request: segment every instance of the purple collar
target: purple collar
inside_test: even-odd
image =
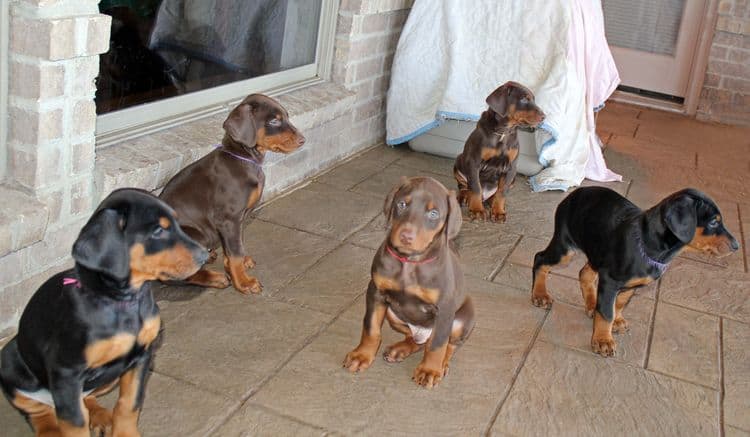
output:
[[[659,270],[661,276],[667,269],[669,265],[668,263],[662,263],[655,260],[648,256],[645,250],[644,244],[643,243],[641,234],[637,232],[636,237],[638,249],[642,257],[646,262],[649,265]]]
[[[232,152],[223,147],[223,144],[220,143],[213,146],[215,149],[219,149],[223,152],[239,160],[250,163],[258,167],[261,167],[261,163],[252,158],[239,155]]]

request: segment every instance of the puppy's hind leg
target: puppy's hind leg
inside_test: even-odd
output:
[[[565,265],[570,262],[575,253],[572,247],[564,243],[556,235],[549,244],[546,249],[536,254],[534,260],[532,287],[532,302],[535,306],[545,308],[550,308],[553,300],[547,289],[546,281],[549,273],[554,267],[561,265]]]

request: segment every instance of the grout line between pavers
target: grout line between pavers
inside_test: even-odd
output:
[[[749,240],[747,240],[745,234],[745,230],[743,225],[742,214],[742,210],[739,203],[737,203],[737,209],[739,225],[740,239],[740,244],[742,248],[742,251],[744,263],[744,270],[747,274],[749,272],[748,267],[748,256],[750,256],[750,253],[747,248],[745,242]]]
[[[628,187],[627,185],[626,191],[624,197],[628,198],[631,189],[635,180],[631,179],[628,182]]]
[[[633,138],[635,139],[637,134],[640,127],[640,123],[638,124],[637,124],[635,129],[633,133]]]
[[[523,235],[519,235],[514,244],[510,250],[500,262],[498,266],[492,270],[486,278],[486,280],[490,282],[494,282],[494,279],[504,267],[508,261],[511,255],[517,248],[520,244],[521,240],[523,239]]]
[[[694,165],[696,170],[698,169],[699,165],[699,156],[697,152],[695,154]]]
[[[348,304],[343,306],[341,310],[326,323],[321,326],[317,331],[305,338],[299,348],[294,351],[273,370],[263,378],[260,381],[257,385],[249,390],[241,399],[238,403],[235,408],[228,409],[225,417],[214,427],[208,431],[207,435],[213,434],[231,418],[234,414],[245,406],[251,398],[261,390],[267,383],[281,372],[286,365],[294,359],[296,355],[308,346],[340,318],[343,313],[345,312],[360,298],[361,294],[357,294]]]
[[[720,383],[719,390],[719,425],[720,437],[725,437],[725,414],[724,407],[725,393],[724,358],[723,349],[724,351],[723,338],[723,318],[719,317],[719,343],[718,347],[719,357]]]
[[[648,367],[650,356],[654,333],[655,327],[655,321],[657,308],[659,304],[660,300],[660,294],[662,282],[661,277],[658,282],[657,287],[654,298],[654,306],[651,317],[649,330],[647,340],[647,345],[646,352],[643,364],[643,369],[648,369]]]
[[[538,336],[547,320],[552,309],[548,309],[545,313],[541,321],[536,328],[528,347],[527,347],[519,364],[515,370],[510,383],[502,398],[500,400],[486,428],[483,433],[484,436],[489,436],[494,425],[505,403],[509,397],[530,353],[536,343]]]
[[[261,410],[265,412],[288,420],[308,427],[313,428],[324,433],[324,435],[330,431],[323,427],[313,424],[304,421],[294,416],[288,415],[266,406],[256,403],[251,403],[249,402],[245,404],[247,405],[251,404],[255,409]]]
[[[688,380],[681,377],[669,374],[659,370],[651,369],[643,369],[643,370],[679,381],[685,383],[695,386],[710,390],[718,394],[720,390],[714,387],[697,382]]]

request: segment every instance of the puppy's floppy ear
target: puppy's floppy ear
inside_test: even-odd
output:
[[[448,193],[448,207],[449,209],[445,227],[448,239],[451,240],[455,238],[458,234],[462,225],[462,214],[460,206],[457,200],[456,194],[454,190],[450,190]]]
[[[491,109],[501,116],[507,116],[510,97],[511,85],[509,81],[495,90],[486,98],[486,102]]]
[[[123,217],[119,212],[113,209],[102,209],[95,213],[83,228],[73,246],[72,255],[76,262],[87,268],[104,274],[121,281],[126,280],[130,274],[130,263],[129,248],[124,238],[123,225]]]
[[[408,183],[408,178],[402,175],[398,184],[394,186],[387,196],[384,203],[383,211],[386,218],[386,226],[389,225],[392,218],[394,206],[393,204],[395,195],[402,187]]]
[[[682,194],[665,202],[661,208],[662,219],[666,227],[683,243],[687,244],[694,238],[697,224],[697,212],[695,200],[690,196],[686,194]]]
[[[230,136],[232,140],[248,147],[254,147],[256,144],[256,124],[253,115],[251,105],[244,102],[232,110],[223,124],[226,134]]]

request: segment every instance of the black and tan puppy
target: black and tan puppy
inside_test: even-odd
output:
[[[24,415],[38,436],[89,436],[89,429],[115,436],[138,436],[137,421],[144,397],[147,371],[152,355],[152,343],[161,329],[159,311],[149,286],[151,280],[179,280],[194,274],[207,259],[209,253],[181,231],[171,208],[155,197],[139,190],[125,189],[115,191],[103,201],[80,233],[72,249],[75,267],[51,277],[33,295],[22,314],[17,335],[0,352],[0,386],[12,405]],[[119,385],[119,398],[113,413],[97,404],[96,397]]]
[[[454,175],[457,181],[459,191],[458,200],[461,205],[468,203],[470,219],[484,219],[488,216],[483,203],[488,201],[491,206],[489,217],[494,221],[504,222],[507,214],[505,205],[507,192],[516,177],[516,162],[519,151],[517,127],[537,127],[545,118],[544,112],[535,104],[533,93],[523,85],[513,82],[507,82],[491,93],[486,100],[489,107],[481,116],[474,131],[470,135],[465,144],[463,152],[456,159],[454,167]]]
[[[703,193],[693,189],[685,189],[672,194],[650,209],[643,211],[615,191],[599,187],[584,187],[574,191],[561,202],[556,211],[554,234],[547,248],[535,255],[533,273],[532,301],[535,306],[549,307],[553,301],[546,288],[546,277],[553,267],[569,262],[576,251],[582,251],[589,260],[580,272],[580,284],[587,314],[594,319],[591,343],[593,351],[604,356],[613,356],[617,347],[611,333],[625,331],[629,327],[623,316],[623,309],[636,289],[661,277],[670,262],[683,250],[693,250],[719,256],[727,255],[739,249],[739,244],[724,226],[721,214],[715,203]]]
[[[304,145],[305,139],[290,122],[287,111],[276,101],[264,95],[254,94],[244,99],[229,115],[223,125],[225,133],[221,146],[181,171],[167,183],[160,197],[176,210],[181,225],[185,232],[211,252],[211,262],[216,258],[215,251],[220,245],[223,249],[225,273],[203,269],[187,280],[191,284],[225,289],[231,282],[236,290],[242,293],[260,293],[263,287],[258,279],[247,274],[247,269],[255,266],[254,260],[245,253],[242,236],[242,223],[246,216],[256,205],[261,197],[265,182],[262,165],[266,151],[289,153]]]
[[[417,384],[427,387],[437,386],[447,372],[450,360],[456,348],[468,338],[474,326],[474,311],[471,299],[465,294],[463,274],[457,255],[449,243],[459,232],[461,224],[461,212],[454,193],[432,178],[406,178],[390,192],[385,201],[384,212],[388,221],[389,231],[386,239],[376,253],[371,270],[372,276],[366,295],[366,311],[360,344],[346,356],[343,365],[351,372],[367,369],[372,363],[381,343],[381,325],[386,318],[393,329],[405,335],[405,339],[386,348],[384,357],[387,362],[399,362],[425,346],[424,357],[415,370],[413,378]]]

